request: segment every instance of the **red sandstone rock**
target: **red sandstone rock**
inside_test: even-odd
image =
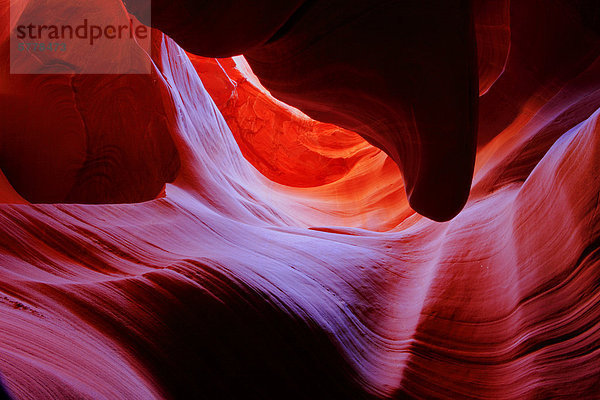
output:
[[[21,182],[12,172],[0,177],[0,296],[0,371],[9,390],[18,399],[289,398],[471,398],[476,399],[595,398],[600,384],[600,299],[596,285],[600,277],[600,63],[597,35],[582,14],[583,2],[554,2],[545,9],[529,0],[510,5],[510,46],[503,74],[499,68],[506,46],[505,27],[497,50],[478,54],[487,60],[479,130],[486,133],[479,145],[471,196],[464,210],[450,222],[437,223],[412,212],[403,193],[399,171],[385,154],[362,143],[352,133],[313,121],[268,97],[240,62],[211,60],[189,55],[160,32],[154,38],[152,83],[146,78],[80,77],[79,97],[102,140],[105,127],[115,124],[129,133],[123,138],[108,137],[136,168],[116,170],[109,181],[126,191],[75,184],[85,201],[109,193],[126,193],[129,202],[154,198],[172,170],[177,175],[162,197],[133,204],[24,204],[22,187],[29,187],[28,196],[64,196],[68,182],[39,176],[67,177],[65,164],[78,171],[84,163],[75,140],[65,141],[52,168],[33,168],[27,151],[43,149],[40,129],[56,128],[52,123],[41,127],[0,109],[2,146],[9,128],[24,124],[10,139],[26,150],[19,159],[0,147],[0,161],[27,173]],[[39,76],[32,82],[5,75],[0,84],[3,105],[26,108],[57,107],[69,98],[68,76]],[[114,102],[117,111],[131,106],[131,119],[123,119],[93,94],[137,88],[129,102]],[[134,128],[151,117],[162,120],[149,143],[163,143],[157,153],[132,146],[145,137]],[[505,3],[479,11],[488,27],[505,19]],[[540,28],[561,50],[539,38],[526,39]],[[0,1],[0,17],[6,18],[7,1]],[[575,37],[584,44],[566,46]],[[179,159],[179,169],[165,168]],[[539,18],[530,18],[536,4]]]

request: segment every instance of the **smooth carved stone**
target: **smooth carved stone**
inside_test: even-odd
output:
[[[488,91],[482,96],[481,119],[489,140],[478,147],[471,200],[451,222],[440,224],[413,213],[397,190],[402,186],[396,166],[384,153],[348,136],[340,143],[302,140],[304,122],[319,132],[323,125],[296,114],[267,95],[243,65],[227,60],[221,64],[189,55],[171,39],[154,31],[151,80],[77,79],[74,91],[59,77],[39,76],[28,83],[6,74],[0,80],[2,145],[19,142],[5,132],[22,135],[22,149],[37,152],[60,143],[48,172],[31,166],[34,158],[24,150],[10,165],[29,174],[19,181],[13,171],[0,178],[0,372],[7,390],[18,399],[313,399],[494,399],[597,398],[600,381],[600,294],[600,39],[594,26],[593,1],[514,1],[510,9],[511,42],[504,69],[484,68]],[[69,92],[76,93],[81,114],[96,127],[123,127],[124,138],[107,137],[138,169],[115,168],[110,178],[123,189],[155,188],[164,182],[150,178],[159,170],[175,174],[163,197],[136,204],[22,204],[23,187],[61,197],[76,180],[64,171],[85,163],[77,115],[65,112],[73,107]],[[43,107],[65,111],[64,134],[71,139],[61,143],[42,136],[59,137],[55,120],[25,124],[25,116],[4,111],[14,105],[15,113]],[[303,183],[290,169],[303,158],[349,160],[346,170],[307,163]],[[501,65],[506,31],[498,39],[487,66]],[[0,43],[5,43],[9,1],[0,1]],[[260,164],[261,155],[288,145],[296,146],[286,154],[273,153],[279,163]],[[126,102],[106,103],[99,95],[124,90]],[[493,6],[483,12],[489,25],[505,20]],[[280,46],[296,25],[290,24],[267,46]],[[158,118],[157,130],[138,130],[149,118]],[[163,153],[147,151],[145,141],[162,144]],[[265,177],[279,171],[283,185]],[[308,105],[319,104],[319,95],[304,99]],[[41,173],[65,177],[45,182]],[[131,110],[128,120],[118,113],[127,107]],[[353,72],[344,67],[339,79]],[[91,135],[93,143],[104,135]]]
[[[436,221],[450,220],[463,208],[469,194],[475,154],[478,89],[474,29],[468,2],[446,2],[438,5],[419,1],[374,3],[370,2],[320,1],[306,6],[301,14],[288,24],[276,39],[264,46],[247,51],[246,57],[253,70],[274,96],[300,109],[315,119],[335,124],[358,133],[371,143],[386,152],[399,166],[404,176],[406,192],[412,209]]]
[[[162,110],[164,102],[156,73],[143,75],[100,75],[76,74],[66,65],[55,63],[44,65],[34,56],[27,60],[42,72],[47,68],[58,68],[59,74],[10,74],[8,14],[2,15],[0,38],[0,170],[15,191],[27,201],[35,203],[130,203],[151,200],[160,195],[166,183],[172,181],[178,172],[179,160],[172,138],[169,124]],[[131,57],[146,58],[147,54],[138,50]],[[128,19],[126,10],[119,7],[121,19]],[[14,196],[0,200],[14,202]]]
[[[372,144],[386,152],[399,166],[404,176],[406,192],[413,209],[434,220],[445,221],[455,216],[463,207],[469,194],[475,154],[478,89],[477,58],[473,18],[469,1],[437,2],[407,1],[399,2],[345,1],[326,1],[284,2],[285,6],[271,7],[271,1],[253,2],[251,12],[240,2],[226,2],[216,7],[215,2],[163,1],[153,5],[153,25],[178,41],[186,50],[202,56],[225,56],[236,52],[244,54],[263,85],[277,98],[301,110],[313,118],[356,132]],[[257,13],[260,13],[260,29],[255,26]]]

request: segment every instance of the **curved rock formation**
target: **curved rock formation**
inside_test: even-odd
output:
[[[67,64],[37,65],[40,75],[10,74],[8,1],[2,1],[2,24],[0,28],[0,119],[2,126],[0,133],[0,169],[19,194],[29,201],[37,203],[110,203],[139,202],[154,199],[160,194],[166,182],[172,181],[177,173],[179,161],[162,108],[165,100],[155,75],[76,75]],[[37,6],[33,3],[21,1],[23,9]],[[39,64],[38,58],[30,57],[29,62]],[[140,52],[135,57],[147,57],[146,53]],[[119,17],[126,18],[127,14],[123,9]],[[65,74],[53,74],[57,68]],[[107,6],[107,14],[113,11]]]
[[[477,59],[474,24],[469,0],[431,3],[415,0],[399,2],[374,2],[365,0],[305,1],[297,8],[297,2],[284,2],[288,8],[272,7],[271,1],[253,2],[255,10],[248,15],[244,2],[202,3],[183,1],[159,1],[153,10],[153,21],[156,27],[174,38],[185,48],[199,55],[224,56],[242,52],[263,84],[277,98],[318,120],[334,124],[357,133],[390,156],[402,170],[407,194],[412,208],[424,215],[438,221],[449,220],[461,210],[468,197],[475,155],[477,110]],[[240,25],[235,21],[260,13],[261,18]],[[213,18],[217,7],[228,19]],[[261,20],[261,28],[250,26]],[[240,44],[240,37],[248,40]]]
[[[140,77],[41,75],[34,79],[2,75],[0,93],[3,105],[26,108],[59,107],[84,115],[90,130],[78,130],[75,116],[61,124],[74,132],[54,149],[55,164],[35,163],[35,154],[47,149],[43,128],[55,139],[62,137],[56,124],[39,125],[2,108],[2,146],[13,143],[12,152],[1,148],[0,213],[0,372],[15,399],[312,398],[344,399],[397,398],[488,399],[595,398],[600,386],[600,296],[600,38],[594,29],[593,2],[556,0],[531,19],[536,0],[501,2],[474,9],[475,26],[487,40],[479,53],[481,132],[470,197],[463,211],[449,222],[438,223],[411,211],[396,161],[349,131],[316,121],[269,96],[241,58],[216,61],[189,54],[162,32],[153,32],[153,74]],[[81,151],[81,137],[91,151],[102,148],[87,144],[109,140],[129,168],[103,166],[81,175],[90,153]],[[256,45],[250,57],[281,45],[319,3],[314,1],[273,41]],[[96,94],[134,90],[140,95],[106,104]],[[129,202],[125,204],[65,204],[69,193],[80,193],[75,202]],[[1,29],[0,54],[6,54],[6,28]],[[0,18],[7,19],[8,0],[0,0]],[[106,171],[113,171],[101,186],[95,184]],[[126,136],[105,135],[117,126]],[[116,111],[131,108],[130,120]],[[27,201],[53,201],[61,204],[32,204]],[[556,39],[555,49],[540,36]]]

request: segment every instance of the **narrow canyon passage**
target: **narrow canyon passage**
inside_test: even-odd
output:
[[[149,74],[76,74],[68,64],[37,57],[38,74],[10,74],[11,17],[27,15],[31,1],[20,0],[17,15],[6,0],[0,0],[0,313],[0,375],[9,397],[17,399],[402,399],[406,398],[481,399],[598,398],[600,392],[600,46],[598,6],[585,0],[440,2],[434,14],[427,2],[253,2],[153,2],[150,52],[137,47],[130,61],[151,60]],[[102,15],[123,21],[137,14],[137,1],[93,2]]]

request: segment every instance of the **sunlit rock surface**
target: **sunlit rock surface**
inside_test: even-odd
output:
[[[134,78],[114,76],[9,76],[7,68],[8,0],[1,0],[0,168],[0,372],[9,391],[16,399],[290,398],[319,399],[402,398],[487,399],[596,398],[600,392],[600,249],[600,48],[594,2],[566,1],[474,2],[473,11],[479,62],[479,141],[469,201],[456,218],[442,224],[413,213],[396,162],[351,131],[314,120],[269,96],[253,76],[243,58],[213,60],[187,53],[165,34],[153,32],[153,75]],[[435,113],[443,94],[427,103],[425,95],[418,101],[439,125],[448,109]],[[42,122],[22,114],[59,109]],[[260,31],[252,38],[255,49],[267,43]],[[105,143],[115,156],[97,161]],[[181,32],[181,43],[190,52],[196,51]],[[233,43],[230,56],[247,44]],[[425,91],[436,97],[434,84]]]

